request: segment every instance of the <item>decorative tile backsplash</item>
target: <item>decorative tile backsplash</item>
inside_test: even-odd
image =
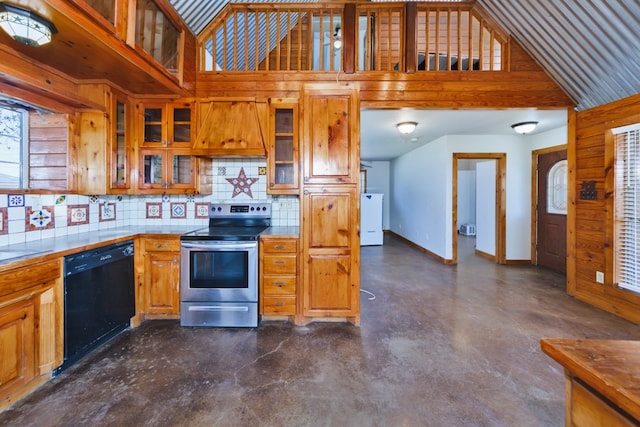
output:
[[[0,209],[0,235],[3,235],[8,234],[8,209],[7,207],[3,207],[1,208]]]
[[[67,205],[67,224],[68,226],[88,224],[89,222],[89,204],[82,205]]]
[[[33,207],[29,206],[25,208],[26,212],[26,223],[27,231],[41,230],[54,228],[55,224],[55,214],[52,206]]]
[[[297,196],[285,196],[273,197],[266,194],[266,178],[263,174],[267,162],[259,159],[226,159],[215,161],[212,170],[213,193],[206,195],[146,195],[132,196],[126,195],[24,194],[11,194],[0,198],[0,246],[42,239],[119,227],[151,224],[158,225],[182,225],[202,228],[208,224],[209,202],[272,202],[272,225],[277,226],[299,226],[299,201]],[[237,180],[243,178],[246,186],[234,194],[235,185],[227,180]]]
[[[99,222],[116,221],[116,203],[105,203],[100,205],[99,212]]]

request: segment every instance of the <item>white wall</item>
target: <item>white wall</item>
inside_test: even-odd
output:
[[[476,224],[476,174],[475,170],[458,170],[458,216],[457,229],[459,230],[462,224]]]
[[[396,233],[440,256],[447,257],[447,248],[451,254],[451,181],[452,159],[448,156],[447,145],[447,137],[442,137],[395,159],[391,163],[390,220],[390,229]]]
[[[532,146],[539,148],[566,144],[566,127],[536,135],[448,135],[422,146],[392,161],[390,175],[390,230],[445,259],[452,259],[452,163],[453,153],[505,152],[507,156],[506,217],[506,260],[530,260],[530,240],[531,156]]]
[[[496,199],[496,160],[489,160],[485,161],[479,161],[476,165],[476,249],[484,253],[491,255],[495,255],[496,241],[495,243],[496,230],[495,226],[496,216],[496,211],[495,207]]]
[[[390,167],[391,163],[388,161],[362,161],[363,165],[370,166],[362,168],[367,171],[367,192],[372,193],[379,193],[384,194],[383,203],[383,229],[388,230],[390,226]]]

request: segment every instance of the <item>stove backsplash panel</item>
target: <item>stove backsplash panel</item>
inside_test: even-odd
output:
[[[0,214],[3,225],[0,229],[0,246],[80,233],[133,225],[193,225],[194,229],[207,226],[208,218],[203,215],[207,203],[226,202],[238,203],[247,202],[270,202],[272,206],[272,226],[299,226],[299,198],[295,196],[281,196],[273,197],[267,194],[266,160],[262,159],[214,159],[212,170],[213,193],[205,195],[147,195],[143,196],[52,194],[0,194]],[[15,204],[16,196],[21,196],[22,204]]]

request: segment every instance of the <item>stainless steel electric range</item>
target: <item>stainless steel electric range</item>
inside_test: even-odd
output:
[[[181,236],[181,270],[180,274],[181,298],[181,326],[232,327],[254,327],[258,325],[258,242],[259,234],[271,225],[271,205],[267,203],[216,203],[209,206],[209,227],[194,231]]]

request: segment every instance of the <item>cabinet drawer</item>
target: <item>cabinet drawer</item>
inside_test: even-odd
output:
[[[297,260],[296,255],[289,255],[281,254],[275,255],[265,254],[263,260],[263,274],[289,274],[296,275],[296,266]]]
[[[169,238],[165,239],[144,239],[144,250],[147,252],[169,251],[180,252],[180,241],[177,239],[172,239]]]
[[[293,296],[289,297],[264,297],[263,300],[264,310],[264,314],[272,314],[291,315],[295,315],[296,309],[295,305],[296,303],[296,298]]]
[[[274,240],[266,239],[262,241],[263,245],[263,251],[273,253],[273,252],[278,253],[288,252],[295,253],[297,252],[297,239],[280,239]]]
[[[296,289],[296,277],[266,276],[265,276],[263,280],[263,292],[265,296],[282,295],[295,295]]]

